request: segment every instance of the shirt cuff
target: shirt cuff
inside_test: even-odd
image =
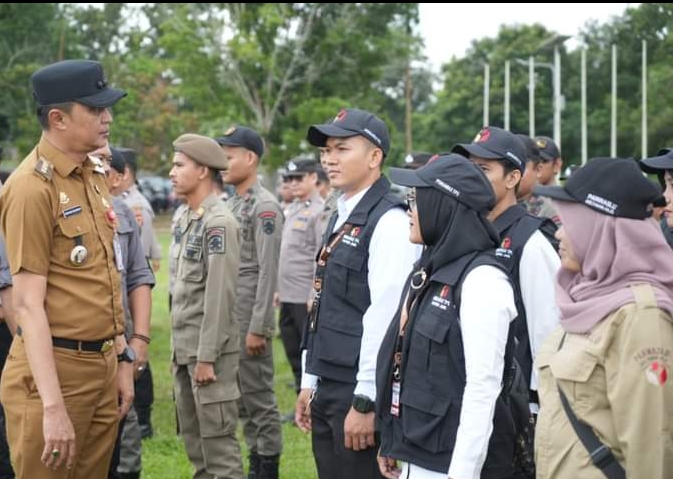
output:
[[[215,349],[207,348],[199,348],[197,352],[197,361],[207,363],[214,363],[217,358],[218,354]]]
[[[300,388],[303,389],[315,389],[317,385],[318,381],[318,376],[308,373],[303,373],[301,380],[301,383]]]
[[[376,399],[376,385],[374,381],[361,381],[363,380],[357,382],[354,391],[353,395],[365,395],[373,401],[377,400]]]

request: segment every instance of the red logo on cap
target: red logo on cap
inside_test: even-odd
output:
[[[340,110],[334,119],[334,123],[335,122],[343,121],[345,118],[347,114],[347,112],[345,109],[341,109],[343,110]]]
[[[473,143],[478,143],[485,142],[489,139],[490,135],[490,130],[487,128],[483,128],[475,137],[473,141]]]
[[[437,154],[436,154],[432,156],[431,156],[426,163],[427,164],[429,164],[434,161],[438,158],[441,156]]]

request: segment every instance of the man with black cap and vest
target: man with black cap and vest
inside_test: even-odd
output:
[[[663,148],[658,151],[657,156],[642,159],[639,163],[641,168],[644,172],[657,175],[660,184],[664,192],[664,201],[654,206],[663,206],[663,211],[660,221],[660,226],[668,244],[673,248],[673,148]]]
[[[483,128],[470,143],[454,145],[452,151],[468,158],[483,170],[495,191],[495,205],[488,215],[488,219],[492,221],[501,238],[500,247],[496,249],[496,256],[509,272],[513,280],[518,314],[516,326],[516,335],[519,342],[516,355],[531,388],[531,412],[536,413],[538,408],[537,391],[537,376],[531,365],[541,343],[558,323],[558,312],[555,305],[554,280],[560,265],[559,257],[551,243],[542,232],[541,228],[547,228],[552,239],[556,228],[551,220],[535,217],[527,213],[524,207],[517,203],[516,192],[526,166],[526,146],[515,134],[497,127],[489,126]]]
[[[284,225],[281,245],[278,280],[278,304],[280,308],[279,326],[284,347],[293,372],[297,393],[300,389],[301,377],[301,358],[300,345],[304,329],[304,325],[308,310],[308,302],[311,295],[315,265],[315,259],[321,245],[323,231],[320,219],[324,202],[317,189],[317,169],[321,167],[316,160],[300,158],[287,162],[285,176],[289,181],[295,199],[290,205]],[[290,420],[294,423],[294,409]]]
[[[382,175],[381,168],[390,147],[388,128],[380,118],[364,110],[351,108],[341,110],[331,123],[310,126],[307,135],[308,142],[320,148],[321,160],[334,187],[342,191],[325,233],[314,280],[314,299],[304,336],[304,366],[301,389],[296,405],[295,420],[303,431],[312,431],[312,447],[320,479],[368,479],[381,477],[376,460],[378,442],[375,435],[374,406],[377,396],[375,376],[378,349],[398,304],[404,281],[421,251],[408,240],[408,220],[402,200],[391,193],[389,181]]]
[[[227,161],[218,144],[212,138],[186,133],[174,140],[173,166],[169,174],[175,192],[183,198],[188,205],[174,227],[170,255],[177,258],[171,315],[172,321],[172,358],[175,381],[175,394],[180,433],[183,437],[187,454],[194,467],[194,477],[211,479],[220,478],[243,479],[243,473],[236,431],[238,414],[236,402],[240,396],[237,378],[239,359],[239,329],[233,310],[235,304],[241,242],[240,230],[232,213],[213,192],[214,177],[227,168]]]
[[[120,273],[123,267],[117,231],[118,223],[105,181],[105,171],[101,163],[90,158],[88,153],[104,145],[109,137],[112,118],[110,107],[126,95],[124,91],[110,88],[99,62],[83,60],[65,60],[40,69],[31,76],[33,95],[38,104],[37,114],[42,130],[41,140],[14,172],[0,195],[0,221],[5,236],[13,280],[13,295],[19,331],[3,373],[0,393],[7,416],[8,440],[17,477],[34,479],[60,477],[83,479],[106,477],[120,417],[125,415],[133,398],[133,356],[125,340]]]
[[[276,324],[273,298],[277,288],[279,256],[284,217],[277,200],[271,192],[261,186],[257,175],[259,163],[264,152],[264,143],[261,136],[251,128],[242,125],[230,128],[216,140],[224,151],[229,167],[223,174],[225,182],[234,186],[236,193],[226,203],[238,220],[241,227],[242,239],[239,279],[234,315],[240,326],[241,342],[239,379],[241,390],[241,398],[239,412],[247,445],[250,452],[249,479],[278,479],[279,460],[282,449],[281,421],[273,384],[274,375],[272,345]]]

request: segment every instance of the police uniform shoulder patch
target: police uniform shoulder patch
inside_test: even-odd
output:
[[[275,219],[277,215],[274,211],[263,211],[257,215],[262,221],[262,227],[265,234],[270,235],[275,231]]]
[[[39,157],[35,165],[34,171],[46,181],[50,181],[53,175],[54,165],[42,157]]]
[[[225,227],[213,227],[207,229],[206,233],[206,237],[208,252],[208,254],[225,254]]]

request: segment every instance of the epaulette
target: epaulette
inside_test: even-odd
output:
[[[39,157],[35,165],[34,170],[44,181],[51,181],[53,175],[54,165],[42,157]]]

